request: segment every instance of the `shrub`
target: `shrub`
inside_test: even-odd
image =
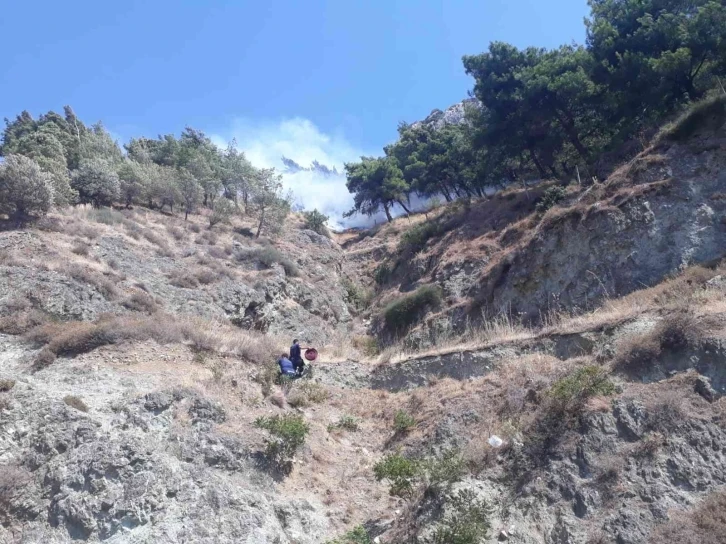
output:
[[[395,432],[401,434],[405,434],[416,426],[416,422],[414,417],[408,413],[402,410],[400,410],[395,413],[393,423]]]
[[[380,352],[380,346],[377,339],[372,336],[355,336],[352,342],[354,347],[365,355],[370,357],[378,355]]]
[[[142,290],[135,292],[122,302],[122,305],[129,310],[151,314],[157,310],[157,306],[153,298]]]
[[[0,165],[0,214],[7,214],[9,218],[19,225],[34,217],[44,216],[50,209],[53,203],[53,182],[50,174],[45,173],[35,161],[24,156],[10,154]]]
[[[653,330],[641,335],[627,337],[618,344],[613,363],[614,368],[632,374],[638,373],[648,370],[656,361],[664,350],[675,350],[697,346],[704,334],[703,326],[696,319],[692,312],[685,310],[669,314],[660,321]]]
[[[344,277],[342,281],[342,285],[346,292],[346,297],[349,304],[353,305],[356,309],[361,310],[367,308],[370,304],[372,297],[372,293],[349,279]]]
[[[343,536],[325,543],[326,544],[372,544],[372,541],[367,531],[362,526],[358,526],[343,535]]]
[[[33,361],[33,370],[40,370],[49,366],[56,360],[56,354],[50,349],[46,347],[41,350],[35,357]]]
[[[359,428],[359,424],[357,419],[349,415],[343,415],[336,423],[328,425],[328,431],[332,432],[339,429],[347,430],[353,432],[357,431]]]
[[[96,158],[82,161],[79,169],[72,171],[71,187],[78,192],[78,202],[83,203],[89,203],[96,207],[109,206],[120,197],[120,181],[112,165],[105,160]]]
[[[417,253],[423,249],[427,244],[428,240],[440,233],[440,228],[437,223],[431,223],[427,222],[416,225],[405,231],[401,237],[398,248],[401,253]]]
[[[273,264],[280,264],[283,268],[287,276],[294,277],[299,276],[299,271],[295,263],[275,248],[271,246],[238,253],[237,258],[238,261],[251,260],[255,260],[267,268],[271,268]]]
[[[80,411],[84,412],[88,412],[88,407],[78,396],[69,395],[64,397],[65,404]]]
[[[90,246],[83,241],[78,240],[74,245],[71,251],[75,254],[81,256],[87,257],[89,254]]]
[[[430,285],[425,285],[420,287],[413,293],[400,298],[392,302],[385,308],[383,313],[386,329],[393,334],[400,334],[404,332],[412,325],[419,321],[428,311],[439,307],[442,301],[442,296],[441,291],[438,287]]]
[[[539,213],[544,213],[566,198],[567,193],[565,188],[560,186],[554,186],[545,190],[538,202],[535,209]]]
[[[414,487],[421,477],[421,468],[419,463],[397,453],[386,456],[381,460],[375,464],[373,468],[375,477],[379,481],[386,479],[390,482],[389,493],[394,496],[403,497],[408,497],[413,493]]]
[[[101,207],[101,208],[90,210],[86,215],[88,219],[95,222],[112,226],[119,224],[128,224],[136,226],[136,223],[125,218],[123,214],[111,208],[105,207]]]
[[[16,382],[14,380],[10,379],[0,379],[0,393],[9,391],[14,387]]]
[[[322,235],[329,236],[328,230],[325,223],[328,221],[329,217],[320,212],[316,208],[312,211],[305,212],[303,213],[305,220],[305,227],[316,232],[317,233]]]
[[[450,450],[443,453],[442,457],[426,460],[424,469],[427,475],[428,492],[436,495],[440,495],[449,491],[454,484],[462,479],[466,471],[464,459],[457,450]]]
[[[201,228],[198,224],[194,223],[190,223],[187,228],[192,232],[195,233],[199,233],[201,232]]]
[[[615,391],[615,386],[609,378],[606,370],[598,366],[590,365],[578,369],[568,376],[555,382],[548,393],[558,406],[565,409],[582,406],[590,397],[601,395],[612,395]]]
[[[655,140],[659,141],[663,140],[682,141],[693,135],[697,131],[706,128],[716,129],[723,125],[726,118],[726,96],[718,95],[694,104],[680,117],[673,123],[664,127]]]
[[[209,217],[209,222],[210,228],[220,223],[225,223],[229,222],[235,211],[235,207],[233,203],[226,198],[219,198],[215,204],[212,212]]]
[[[655,530],[649,541],[652,544],[657,544],[668,542],[682,544],[724,544],[726,532],[726,491],[718,491],[710,494],[697,506],[693,510],[672,516],[669,522]]]
[[[112,281],[98,273],[87,267],[75,263],[63,267],[60,271],[66,275],[81,283],[85,283],[95,287],[98,292],[108,299],[114,298],[118,293],[116,287]]]
[[[298,448],[302,446],[309,431],[309,427],[304,421],[303,416],[288,414],[266,417],[260,417],[255,420],[255,426],[269,432],[272,436],[266,440],[265,455],[272,464],[279,468],[287,468]]]
[[[432,544],[478,544],[488,538],[491,525],[489,520],[491,515],[492,509],[486,501],[477,497],[473,490],[461,490],[447,502],[447,514],[444,520],[434,532],[431,540]]]
[[[168,277],[170,284],[177,287],[189,289],[195,289],[198,285],[198,281],[194,274],[188,268],[183,270],[177,270],[171,273]]]
[[[388,266],[384,263],[379,265],[374,272],[374,281],[379,285],[383,285],[387,283],[390,278],[392,272]]]

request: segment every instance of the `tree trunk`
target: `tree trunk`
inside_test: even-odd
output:
[[[590,159],[588,151],[581,142],[572,117],[570,113],[563,109],[561,110],[555,106],[554,110],[560,124],[567,135],[570,141],[584,161],[588,164],[590,164]]]
[[[530,144],[528,147],[529,154],[537,169],[542,180],[547,177],[546,171],[537,157],[533,148]]]
[[[255,238],[259,238],[264,222],[265,212],[264,207],[261,211],[260,219],[257,231],[255,237]]]
[[[189,210],[187,207],[185,210],[185,221],[189,220],[188,219],[188,216]]]
[[[393,220],[389,209],[389,205],[387,203],[383,205],[388,222],[392,222]]]
[[[399,205],[404,209],[406,213],[410,215],[411,213],[409,209],[406,206],[401,200],[398,200]]]

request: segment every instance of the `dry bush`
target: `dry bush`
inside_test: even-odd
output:
[[[207,248],[207,254],[215,259],[225,259],[228,255],[224,249],[215,246],[211,246]]]
[[[186,343],[196,350],[234,356],[260,363],[273,359],[276,353],[280,353],[283,345],[279,339],[252,331],[242,330],[227,323],[186,316],[177,316],[157,312],[150,316],[127,315],[121,316],[104,316],[95,323],[83,322],[48,323],[35,328],[27,333],[25,337],[29,341],[42,345],[53,354],[73,356],[91,351],[104,345],[111,345],[126,341],[138,341],[153,340],[160,344]]]
[[[22,508],[22,504],[18,504],[22,498],[23,492],[29,485],[31,481],[31,476],[27,471],[17,466],[9,466],[5,465],[0,472],[0,525],[8,525],[12,520],[13,511],[18,507]]]
[[[45,347],[36,355],[33,361],[33,369],[37,371],[47,367],[51,365],[56,359],[56,354],[52,351],[49,348]]]
[[[107,299],[112,299],[116,297],[118,293],[114,283],[107,278],[88,267],[74,263],[69,265],[65,265],[58,269],[58,271],[68,276],[81,283],[85,283],[95,287],[98,292]]]
[[[201,226],[195,223],[189,223],[187,226],[188,230],[189,230],[194,233],[200,233],[201,231]]]
[[[31,309],[29,310],[20,312],[10,316],[0,317],[0,333],[15,335],[19,335],[24,334],[30,330],[48,321],[49,319],[48,315],[39,310]]]
[[[15,380],[3,378],[4,379],[0,379],[0,393],[7,392],[11,390],[15,385]]]
[[[148,294],[142,291],[136,291],[121,303],[124,307],[130,310],[140,312],[151,314],[158,310],[157,306],[153,298]]]
[[[676,515],[668,522],[655,530],[649,541],[652,544],[670,543],[685,544],[726,544],[726,491],[718,491],[712,493],[693,510]]]
[[[81,256],[88,257],[90,250],[89,244],[81,240],[77,240],[74,244],[71,251],[75,254]]]
[[[631,374],[638,374],[651,368],[664,350],[672,351],[697,346],[700,341],[706,333],[704,326],[697,320],[691,311],[686,310],[669,313],[650,331],[641,335],[630,336],[618,343],[613,363],[615,369]]]
[[[93,240],[97,238],[100,234],[100,228],[86,224],[81,224],[77,229],[77,233],[86,238]]]
[[[212,270],[208,268],[200,268],[193,269],[193,274],[198,283],[202,285],[207,285],[213,283],[219,279],[217,274]]]
[[[158,247],[160,252],[164,256],[174,256],[173,252],[169,246],[167,240],[162,236],[150,228],[146,228],[141,231],[141,235],[148,241]]]
[[[205,243],[211,246],[216,245],[218,239],[216,234],[212,231],[206,230],[198,236],[195,240],[195,244],[201,245]]]
[[[661,393],[654,399],[652,399],[648,406],[648,412],[647,425],[650,430],[664,433],[667,433],[678,427],[686,418],[686,405],[685,400],[681,392],[677,390],[668,390]]]
[[[666,443],[665,437],[660,432],[651,432],[645,436],[637,443],[633,452],[633,456],[637,458],[653,458]]]
[[[88,412],[88,407],[83,400],[76,396],[68,395],[63,398],[65,404],[80,411],[84,412]]]
[[[168,275],[169,283],[174,286],[182,288],[191,289],[198,287],[198,281],[193,272],[187,269],[182,269],[180,270],[176,270]]]
[[[181,228],[171,225],[167,225],[166,228],[167,232],[177,241],[182,241],[186,238],[186,234]]]

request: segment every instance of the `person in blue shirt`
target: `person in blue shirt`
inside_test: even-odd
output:
[[[283,353],[278,360],[278,363],[280,370],[281,375],[293,377],[296,376],[295,366],[293,364],[287,357],[287,353]]]
[[[301,375],[304,369],[305,363],[301,354],[301,347],[298,341],[298,339],[294,339],[291,347],[290,348],[290,361],[292,362],[295,372]]]

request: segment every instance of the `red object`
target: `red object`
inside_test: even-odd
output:
[[[318,353],[316,349],[314,348],[309,348],[305,350],[304,356],[306,360],[313,361],[317,359]]]

